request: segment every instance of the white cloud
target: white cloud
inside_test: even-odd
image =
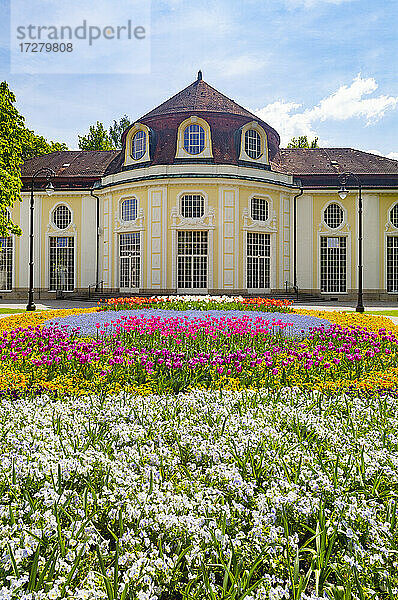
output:
[[[387,154],[383,154],[383,153],[377,150],[371,149],[373,150],[365,150],[365,152],[366,152],[380,156],[386,157],[390,159],[397,160],[398,162],[398,152],[391,152]]]
[[[335,92],[324,98],[315,106],[298,112],[302,105],[292,102],[287,102],[283,100],[270,104],[254,111],[259,117],[274,127],[280,133],[283,146],[293,137],[306,135],[310,138],[317,136],[316,129],[316,124],[327,120],[344,121],[353,118],[364,119],[367,126],[382,118],[387,111],[395,108],[398,103],[398,97],[381,95],[368,98],[364,97],[372,94],[379,88],[374,78],[362,78],[359,73],[349,85],[343,85]]]

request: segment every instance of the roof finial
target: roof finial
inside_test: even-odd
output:
[[[202,80],[202,72],[200,69],[198,72],[197,79],[198,81]]]

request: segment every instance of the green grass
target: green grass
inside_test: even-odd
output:
[[[388,316],[398,317],[398,308],[397,310],[391,309],[393,310],[374,311],[369,311],[369,314],[373,314],[377,315]]]
[[[26,309],[10,308],[0,308],[0,314],[8,314],[25,313],[26,311]],[[37,312],[39,312],[43,310],[44,309],[36,309]]]

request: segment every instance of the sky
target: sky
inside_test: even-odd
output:
[[[357,148],[398,159],[398,38],[396,24],[398,20],[398,0],[153,0],[151,5],[150,62],[146,73],[84,74],[11,74],[10,69],[10,0],[0,0],[0,80],[7,80],[17,99],[17,107],[24,116],[28,127],[52,140],[65,142],[71,150],[78,147],[78,135],[84,135],[91,124],[101,120],[106,127],[125,114],[135,120],[194,81],[200,68],[204,80],[266,121],[280,133],[282,147],[295,135],[318,136],[320,146]],[[110,14],[115,1],[109,0]]]

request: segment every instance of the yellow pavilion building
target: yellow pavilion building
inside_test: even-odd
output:
[[[13,208],[13,219],[22,226],[22,237],[3,239],[0,272],[1,297],[26,297],[28,285],[29,223],[30,188],[33,175],[43,167],[51,170],[55,193],[47,197],[45,172],[35,178],[34,249],[36,297],[49,298],[61,293],[71,298],[86,296],[96,287],[102,295],[179,293],[263,295],[298,289],[299,293],[342,300],[352,299],[358,286],[358,177],[362,186],[364,239],[363,278],[365,299],[398,299],[398,161],[348,148],[282,149],[277,131],[205,82],[200,73],[193,83],[139,119],[124,132],[122,151],[62,151],[29,160],[22,167],[23,201]],[[342,173],[353,173],[346,182],[349,192],[343,201],[338,194]]]

